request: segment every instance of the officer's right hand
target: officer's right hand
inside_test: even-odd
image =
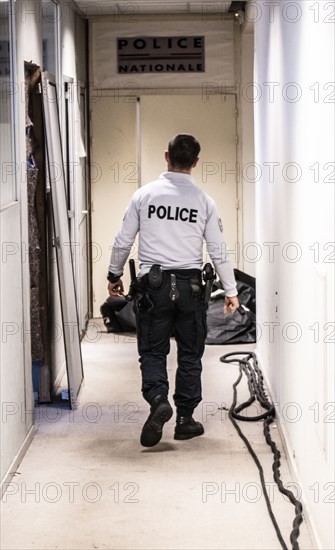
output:
[[[123,296],[124,290],[123,283],[122,279],[119,279],[117,282],[113,283],[109,282],[108,285],[107,290],[108,288],[109,295],[114,297],[117,296]]]

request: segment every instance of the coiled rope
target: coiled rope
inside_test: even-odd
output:
[[[233,385],[234,392],[232,405],[229,410],[229,418],[243,441],[254,460],[259,471],[261,483],[269,514],[278,538],[281,545],[284,550],[288,549],[273,512],[265,481],[263,468],[247,437],[243,434],[237,421],[254,421],[263,420],[263,431],[266,442],[270,447],[273,454],[273,463],[272,467],[274,480],[278,487],[279,491],[287,497],[295,508],[295,516],[292,530],[290,534],[290,541],[292,545],[292,550],[299,550],[298,538],[300,533],[299,527],[303,520],[302,513],[303,507],[291,491],[285,488],[281,479],[280,467],[280,463],[281,454],[271,437],[270,430],[270,425],[273,421],[275,417],[275,408],[266,395],[264,388],[264,380],[263,375],[258,365],[257,356],[252,352],[249,351],[245,352],[236,352],[228,353],[220,357],[220,361],[226,363],[239,363],[239,375],[236,381]],[[243,372],[246,376],[250,394],[250,398],[245,402],[237,406],[237,388],[243,376]],[[239,413],[248,407],[257,400],[265,412],[255,416],[244,416]]]

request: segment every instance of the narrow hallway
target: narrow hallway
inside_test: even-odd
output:
[[[226,0],[222,2],[146,0],[132,2],[97,0],[0,0],[0,231],[1,235],[0,288],[0,429],[1,550],[256,550],[269,549],[334,550],[335,546],[335,294],[335,122],[334,1],[308,0]],[[140,434],[150,408],[142,397],[135,336],[107,334],[99,313],[106,299],[107,271],[111,285],[123,270],[125,291],[129,286],[128,266],[116,264],[109,270],[112,247],[129,203],[170,166],[165,152],[172,137],[186,132],[202,144],[192,168],[196,187],[212,198],[219,212],[208,250],[198,248],[197,269],[213,254],[255,281],[257,324],[256,351],[277,416],[270,430],[282,454],[281,480],[303,504],[304,519],[297,545],[290,541],[295,507],[277,491],[273,478],[271,451],[264,438],[262,422],[239,422],[264,467],[269,499],[286,542],[279,541],[268,512],[257,467],[228,416],[239,366],[220,363],[221,355],[244,347],[207,345],[204,359],[203,398],[194,417],[204,424],[205,434],[188,441],[174,441],[175,413],[164,429],[163,439],[153,449],[140,446]],[[147,219],[164,225],[153,225],[145,244],[164,238],[145,266],[150,269],[175,244],[176,250],[164,264],[166,270],[193,266],[194,241],[184,231],[200,208],[193,187],[181,201],[161,202],[161,192],[146,211]],[[142,270],[140,242],[126,239],[122,247]],[[169,358],[170,401],[174,390],[176,348],[174,340]],[[249,398],[246,380],[238,389],[239,403]],[[81,388],[78,410],[70,411],[66,394],[74,403]],[[202,208],[207,226],[216,219]],[[216,322],[226,331],[220,310]],[[171,300],[177,296],[173,279]]]
[[[220,356],[231,351],[243,350],[246,346],[207,346],[204,357],[203,390],[204,399],[194,416],[204,423],[205,435],[186,442],[173,440],[174,417],[165,427],[162,441],[155,447],[146,450],[139,443],[141,428],[148,414],[148,405],[142,400],[135,336],[106,334],[101,320],[93,320],[82,345],[85,376],[85,383],[77,412],[70,411],[63,405],[36,408],[36,435],[17,472],[10,483],[2,502],[1,550],[59,549],[64,550],[113,549],[150,550],[280,549],[280,545],[266,509],[256,466],[233,427],[223,406],[229,408],[232,400],[232,385],[238,374],[238,368],[219,362]],[[276,490],[271,471],[272,455],[264,440],[261,423],[243,423],[242,430],[249,438],[263,465],[271,503],[288,547],[294,512],[292,505]],[[277,431],[273,427],[272,434],[282,453],[281,475],[286,486],[293,482],[291,489],[296,493],[298,487],[291,475]],[[301,527],[300,548],[306,550],[314,548],[305,520]],[[169,359],[170,397],[173,391],[176,352],[174,341]],[[243,401],[249,394],[244,384],[238,400]]]

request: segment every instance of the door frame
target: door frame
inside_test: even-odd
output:
[[[226,96],[233,96],[235,103],[235,157],[236,161],[235,172],[235,195],[236,217],[236,240],[235,247],[236,267],[243,272],[244,266],[243,254],[241,252],[243,245],[243,188],[243,183],[241,175],[241,141],[239,136],[240,126],[238,100],[238,95],[236,91],[226,89],[222,90],[216,90],[210,95],[220,96],[224,103]],[[140,105],[141,101],[141,97],[149,95],[157,96],[160,95],[169,95],[175,97],[189,95],[199,95],[203,96],[203,90],[194,88],[189,90],[185,89],[161,90],[163,89],[149,90],[138,90],[138,97],[136,97],[136,140],[138,172],[139,188],[141,185],[141,145],[140,141],[141,131],[141,110]],[[135,100],[133,95],[130,97],[125,94],[124,101]],[[119,95],[123,96],[121,90]]]

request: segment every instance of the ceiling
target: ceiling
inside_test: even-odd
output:
[[[180,0],[144,0],[122,1],[98,0],[74,0],[82,15],[87,17],[101,15],[117,15],[122,16],[126,15],[151,14],[169,14],[188,13],[192,14],[205,13],[208,15],[213,14],[213,15],[232,14],[240,9],[244,10],[246,0],[240,1],[220,1],[220,2],[208,0],[192,0],[188,1]]]

